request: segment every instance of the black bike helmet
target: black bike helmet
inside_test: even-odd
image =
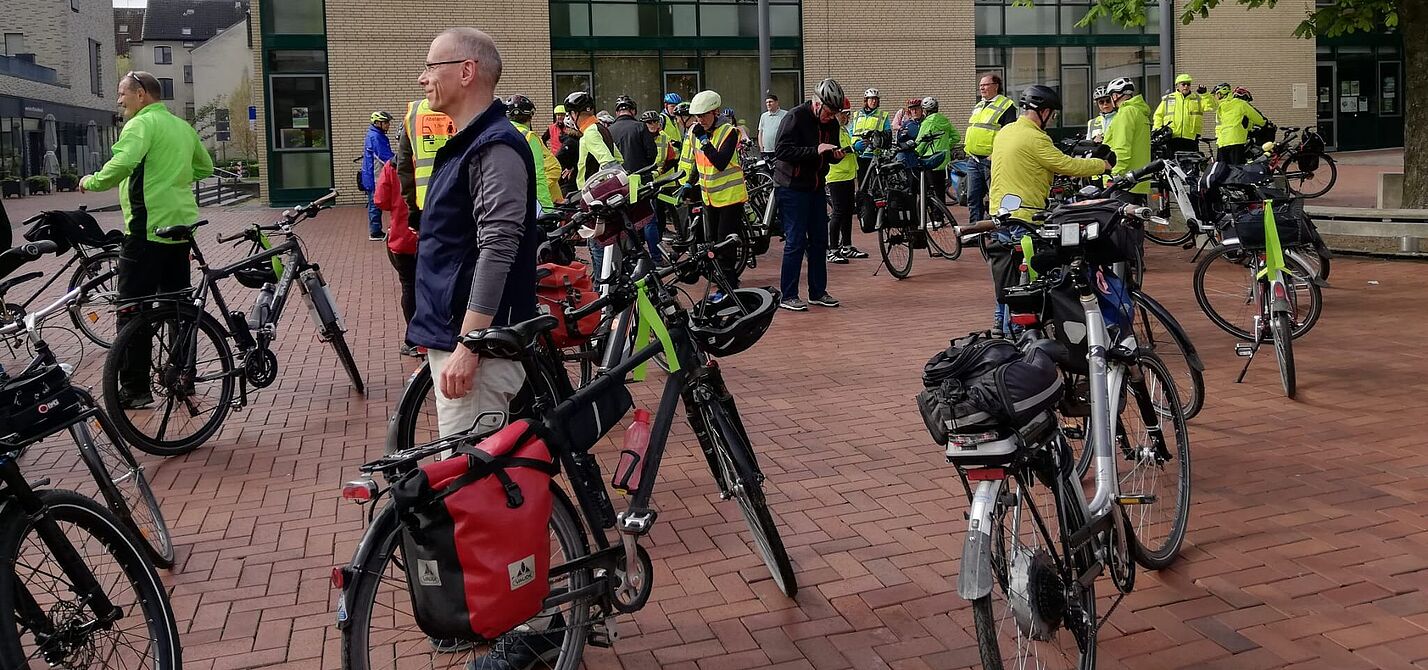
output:
[[[265,260],[258,264],[242,268],[236,271],[233,276],[242,285],[251,289],[261,289],[264,284],[277,284],[278,278],[271,260]],[[253,253],[257,253],[261,250],[255,249]]]
[[[638,115],[638,120],[644,123],[660,123],[662,120],[661,114],[657,111],[649,110]]]
[[[593,97],[589,92],[583,91],[577,91],[568,95],[564,101],[564,106],[567,114],[574,114],[578,112],[594,112],[596,105]]]
[[[1062,103],[1058,93],[1050,87],[1042,85],[1034,85],[1027,88],[1021,95],[1019,101],[1022,108],[1032,110],[1046,110],[1061,111]]]
[[[696,304],[691,312],[691,333],[707,354],[717,357],[726,357],[745,351],[756,343],[768,329],[778,308],[779,291],[772,288],[738,288],[715,304],[706,299]]]
[[[676,104],[676,108],[675,112],[676,116],[685,117],[690,116],[690,102],[681,102]]]
[[[628,109],[633,111],[637,109],[637,106],[634,100],[628,95],[621,95],[616,99],[614,108],[616,112]]]
[[[842,102],[845,96],[844,92],[840,84],[834,79],[830,78],[826,78],[819,83],[815,88],[815,98],[822,104],[835,110],[841,109]]]
[[[514,94],[506,101],[508,117],[529,117],[533,115],[535,111],[535,104],[531,99],[526,96],[519,94]]]

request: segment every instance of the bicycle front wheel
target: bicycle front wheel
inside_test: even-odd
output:
[[[1152,208],[1164,223],[1144,222],[1143,229],[1146,239],[1157,245],[1166,246],[1179,246],[1189,241],[1193,235],[1184,218],[1184,212],[1180,221],[1173,220],[1171,203],[1174,199],[1174,193],[1161,181],[1157,180],[1152,186],[1151,198]]]
[[[744,437],[744,433],[734,424],[735,419],[719,404],[710,404],[700,410],[705,422],[704,432],[712,441],[711,447],[717,456],[720,471],[714,474],[722,480],[721,488],[737,501],[741,512],[752,533],[755,546],[781,592],[792,599],[797,593],[797,580],[772,514],[767,505],[762,486],[764,477],[758,470],[752,449]]]
[[[456,640],[434,640],[423,633],[414,618],[401,542],[402,532],[394,508],[388,507],[378,514],[362,544],[372,546],[362,564],[352,566],[353,583],[344,590],[339,603],[339,620],[347,616],[341,627],[343,664],[344,670],[457,670],[466,668],[470,662],[478,662],[481,667],[514,667],[498,661],[527,652],[539,659],[527,667],[573,670],[579,666],[590,627],[589,617],[593,603],[590,597],[579,597],[546,610],[491,645],[478,645]],[[588,543],[572,505],[562,491],[552,483],[554,501],[550,523],[552,568],[588,556]],[[591,584],[591,570],[584,567],[550,579],[552,596],[583,589]]]
[[[174,565],[175,551],[170,532],[166,525],[162,511],[142,468],[135,459],[109,420],[101,412],[92,418],[71,427],[71,433],[108,506],[120,520],[126,523],[158,567],[168,568]]]
[[[1293,399],[1296,394],[1296,374],[1292,346],[1292,339],[1289,335],[1290,331],[1289,315],[1280,313],[1273,316],[1270,322],[1270,326],[1279,368],[1282,387],[1287,397]]]
[[[1191,473],[1188,429],[1169,369],[1153,352],[1141,352],[1137,357],[1136,369],[1140,374],[1140,381],[1127,379],[1125,396],[1117,424],[1114,448],[1121,494],[1128,497],[1142,496],[1139,504],[1124,505],[1127,521],[1132,527],[1132,552],[1137,562],[1148,569],[1160,570],[1173,563],[1183,543],[1188,523],[1191,492]]]
[[[68,291],[80,288],[84,283],[113,270],[115,274],[89,291],[82,294],[69,307],[70,318],[76,327],[90,340],[102,348],[110,348],[117,332],[117,309],[115,305],[118,298],[118,263],[119,253],[115,251],[106,251],[90,257],[76,269],[68,285]]]
[[[107,510],[89,498],[69,491],[46,490],[37,492],[47,509],[45,516],[33,520],[12,503],[0,513],[0,559],[7,568],[0,582],[0,667],[9,668],[151,668],[157,670],[176,670],[182,667],[178,630],[164,587],[140,545]],[[37,527],[52,521],[72,547],[81,563],[122,617],[110,623],[97,623],[89,599],[56,557],[56,552]]]
[[[990,560],[993,577],[992,593],[974,600],[972,606],[980,656],[985,670],[1009,668],[1082,668],[1095,666],[1095,582],[1083,586],[1070,577],[1077,571],[1065,569],[1059,541],[1042,533],[1039,519],[1054,533],[1062,528],[1054,500],[1047,488],[1022,487],[1018,479],[1006,479],[1005,489],[992,510]]]
[[[1212,249],[1197,265],[1194,272],[1193,287],[1197,303],[1214,324],[1226,332],[1244,341],[1253,341],[1255,336],[1252,330],[1259,308],[1255,300],[1258,282],[1255,275],[1258,267],[1255,256],[1258,252],[1245,250],[1234,244]],[[1293,310],[1294,338],[1301,337],[1316,324],[1322,310],[1322,292],[1313,281],[1313,273],[1291,255],[1286,255],[1284,277]]]
[[[913,246],[910,232],[901,228],[890,228],[884,225],[885,219],[885,210],[879,209],[877,214],[879,222],[877,231],[880,250],[883,262],[892,276],[900,280],[909,277],[913,258]]]
[[[103,376],[104,408],[123,438],[144,452],[160,456],[181,455],[199,447],[219,430],[231,407],[235,383],[232,356],[223,327],[210,315],[189,304],[167,303],[141,311],[119,332],[105,360]],[[135,408],[134,398],[148,398],[150,405]],[[121,403],[121,385],[125,400],[131,400],[129,408]],[[131,382],[138,388],[128,388],[124,382]],[[120,380],[131,373],[136,378]]]
[[[945,204],[935,199],[928,199],[929,206],[927,216],[928,225],[926,231],[927,237],[933,251],[942,258],[950,261],[957,260],[963,251],[960,236],[955,233],[955,220],[950,211]]]
[[[410,377],[401,395],[390,423],[387,439],[386,453],[394,453],[432,442],[439,438],[439,428],[436,411],[436,397],[429,364],[425,361]]]
[[[345,334],[333,323],[329,332],[329,341],[356,391],[360,394],[365,394],[365,386],[360,371],[353,355],[345,339]]]

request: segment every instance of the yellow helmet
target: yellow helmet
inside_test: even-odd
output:
[[[698,115],[715,111],[720,107],[722,102],[720,96],[715,92],[711,90],[705,90],[695,95],[690,104],[689,114],[694,115]]]

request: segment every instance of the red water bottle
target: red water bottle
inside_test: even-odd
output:
[[[641,483],[640,479],[648,446],[651,429],[649,411],[641,409],[635,409],[634,420],[625,433],[619,460],[613,474],[611,484],[615,490],[628,495],[638,491]]]

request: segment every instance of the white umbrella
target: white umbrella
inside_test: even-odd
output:
[[[43,118],[44,141],[46,151],[52,152],[56,151],[58,147],[57,128],[56,119],[52,114],[48,114]]]
[[[87,124],[87,129],[88,165],[86,165],[84,172],[86,174],[98,171],[102,167],[100,159],[100,144],[98,128],[96,122],[92,120]]]

